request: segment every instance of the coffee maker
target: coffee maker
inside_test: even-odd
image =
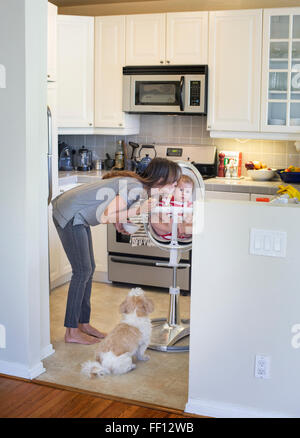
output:
[[[74,152],[70,146],[63,142],[62,142],[58,144],[59,156],[59,170],[62,171],[70,171],[74,170],[73,161],[73,160],[72,156]]]
[[[80,171],[88,171],[92,169],[92,153],[88,149],[83,146],[82,147],[82,148],[78,150],[77,157],[77,170]]]

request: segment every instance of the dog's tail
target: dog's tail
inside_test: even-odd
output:
[[[110,373],[97,361],[85,361],[81,366],[81,370],[82,374],[87,375],[85,376],[91,377],[92,375],[97,376],[102,376]]]

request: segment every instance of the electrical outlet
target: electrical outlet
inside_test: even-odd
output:
[[[269,379],[270,377],[270,361],[271,361],[269,356],[256,355],[255,358],[255,376],[256,378],[265,379]]]

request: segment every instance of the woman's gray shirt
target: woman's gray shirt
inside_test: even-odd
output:
[[[119,194],[127,204],[127,209],[129,208],[142,197],[145,196],[143,185],[137,179],[130,177],[114,177],[87,184],[83,184],[70,190],[65,192],[57,197],[52,201],[53,209],[53,216],[63,229],[69,221],[73,219],[73,225],[83,224],[87,226],[94,226],[100,224],[101,217],[103,213],[112,200]]]

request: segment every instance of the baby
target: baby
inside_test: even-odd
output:
[[[174,194],[171,198],[162,198],[159,203],[159,206],[169,206],[169,205],[177,207],[193,207],[192,197],[193,189],[194,184],[191,178],[186,175],[182,175],[175,189]],[[159,215],[159,220],[151,222],[152,227],[155,232],[164,240],[171,240],[172,236],[172,221],[169,214],[164,213]],[[177,231],[179,239],[185,239],[191,237],[192,220],[192,214],[187,215],[187,214],[180,213],[181,219],[178,225]],[[166,222],[166,218],[168,219]]]

